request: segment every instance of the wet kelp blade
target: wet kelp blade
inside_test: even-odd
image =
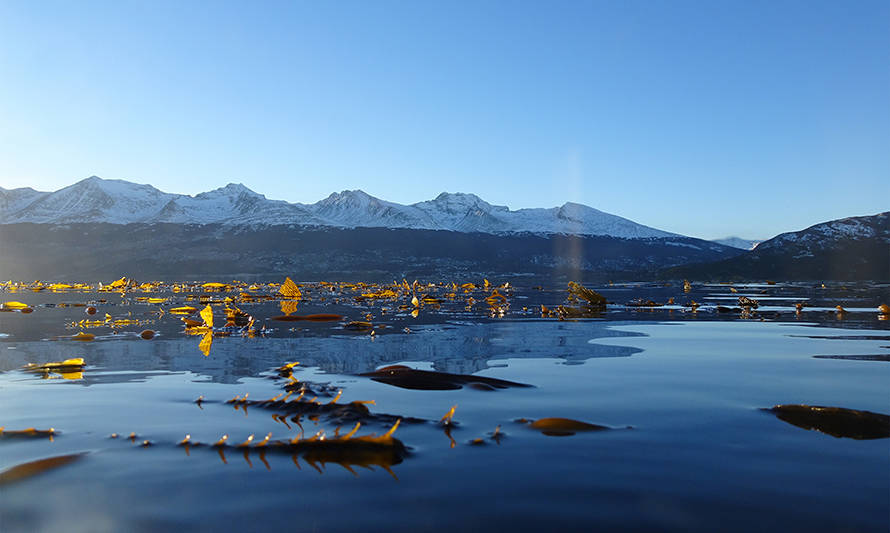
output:
[[[0,486],[4,486],[13,483],[38,475],[44,472],[64,466],[80,459],[86,455],[85,453],[78,453],[47,458],[29,462],[14,466],[4,471],[0,472]]]
[[[590,289],[588,289],[575,282],[568,282],[568,292],[574,296],[587,302],[591,306],[606,306],[607,302],[606,298],[600,294]]]
[[[578,432],[600,431],[610,429],[606,426],[592,424],[581,421],[566,418],[554,417],[537,419],[530,423],[529,427],[549,436],[571,436]]]
[[[890,416],[873,412],[833,407],[801,405],[777,405],[771,408],[763,410],[774,413],[779,419],[803,429],[814,430],[839,438],[843,437],[861,440],[885,438],[890,438]]]
[[[214,321],[213,318],[213,311],[211,306],[207,305],[204,309],[201,310],[200,315],[203,321],[205,327],[212,329]]]
[[[279,294],[284,297],[289,298],[296,299],[300,299],[302,296],[301,292],[297,285],[287,276],[284,282],[279,289]]]
[[[456,390],[468,385],[487,390],[500,389],[512,387],[531,387],[532,385],[485,377],[470,375],[453,374],[441,372],[418,370],[402,365],[390,365],[368,373],[360,374],[361,376],[368,377],[375,381],[402,388],[416,390]]]

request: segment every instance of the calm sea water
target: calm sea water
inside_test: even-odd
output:
[[[451,301],[442,287],[418,290],[444,299],[440,305],[423,304],[415,317],[410,299],[354,301],[365,289],[308,285],[294,314],[337,313],[348,317],[334,322],[278,322],[280,301],[236,303],[267,329],[263,334],[218,336],[202,352],[200,335],[185,335],[179,316],[156,313],[178,305],[202,306],[200,296],[220,299],[240,293],[169,292],[120,294],[85,291],[0,292],[0,301],[22,301],[35,310],[0,314],[0,425],[7,430],[55,428],[55,438],[0,438],[0,470],[44,458],[84,452],[77,461],[0,486],[0,531],[71,531],[436,530],[548,529],[642,531],[887,531],[890,526],[890,440],[842,438],[794,426],[761,409],[778,404],[809,404],[890,413],[890,321],[879,319],[874,307],[890,300],[888,285],[815,286],[811,283],[759,285],[696,285],[686,294],[681,284],[639,284],[593,287],[615,303],[594,317],[567,321],[541,317],[540,306],[569,305],[564,288],[523,286],[502,290],[510,306],[493,317],[484,300],[490,291],[459,292]],[[357,434],[384,433],[396,417],[404,420],[394,434],[409,450],[400,462],[384,465],[349,457],[336,463],[271,451],[176,446],[184,438],[211,444],[226,433],[235,444],[252,435],[283,439],[335,431],[339,422],[326,417],[281,417],[276,409],[224,403],[237,395],[261,400],[284,393],[286,382],[274,369],[298,360],[293,378],[309,385],[321,402],[371,400],[370,413],[394,416],[366,418]],[[521,382],[533,388],[417,390],[396,387],[359,375],[388,364]],[[517,420],[563,417],[612,428],[566,436],[548,436]],[[81,375],[38,375],[21,370],[22,365],[82,357],[87,365]],[[760,300],[759,316],[744,319],[736,309],[718,313],[717,306],[732,307],[740,295]],[[623,305],[637,298],[663,303],[673,296],[677,304],[648,310]],[[365,320],[370,312],[376,335],[344,328],[348,320]],[[139,321],[117,327],[73,323],[104,318]],[[454,425],[444,428],[438,420],[455,404]],[[69,340],[79,330],[97,335],[90,343]],[[148,296],[171,298],[160,305],[137,300]],[[80,304],[95,304],[99,313],[88,317]],[[150,341],[137,336],[144,328],[158,332]],[[693,300],[703,305],[695,313],[681,305]],[[218,323],[223,322],[222,305],[214,305]],[[803,312],[795,314],[795,302],[807,302]]]

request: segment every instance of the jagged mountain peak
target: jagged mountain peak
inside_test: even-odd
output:
[[[255,192],[241,183],[230,183],[222,187],[195,195],[195,198],[235,197],[246,195],[252,197],[265,198],[265,196]]]
[[[360,189],[353,190],[345,190],[338,192],[334,192],[318,203],[339,203],[353,201],[367,202],[373,200],[378,200],[377,198],[372,196]]]
[[[307,205],[271,200],[240,183],[230,183],[223,187],[193,196],[165,193],[151,186],[92,176],[53,193],[3,194],[0,200],[0,223],[28,222],[61,224],[73,222],[140,223],[218,223],[232,225],[277,225],[427,229],[498,234],[516,233],[602,235],[626,238],[672,237],[676,235],[644,226],[581,204],[569,202],[561,207],[511,210],[506,206],[491,205],[475,194],[460,192],[443,192],[431,200],[405,205],[379,199],[359,189],[336,192],[321,201]]]

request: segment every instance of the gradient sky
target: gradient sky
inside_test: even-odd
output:
[[[705,238],[733,235],[761,239],[835,218],[890,210],[890,1],[736,1],[374,2],[127,2],[9,1],[0,2],[0,186],[55,190],[91,175],[148,183],[168,192],[193,194],[239,181],[272,199],[312,203],[336,190],[357,189],[404,204],[430,199],[442,191],[474,192],[489,202],[513,207],[552,207],[572,200],[664,230]]]

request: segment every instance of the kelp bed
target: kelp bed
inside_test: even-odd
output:
[[[534,529],[543,527],[678,530],[751,529],[764,517],[786,528],[886,530],[888,511],[888,415],[890,287],[875,284],[763,283],[750,284],[638,283],[591,285],[537,281],[294,282],[288,278],[267,284],[226,281],[171,283],[123,278],[102,283],[10,282],[0,284],[0,483],[2,530],[252,530],[258,526],[291,527],[294,514],[305,529]]]

